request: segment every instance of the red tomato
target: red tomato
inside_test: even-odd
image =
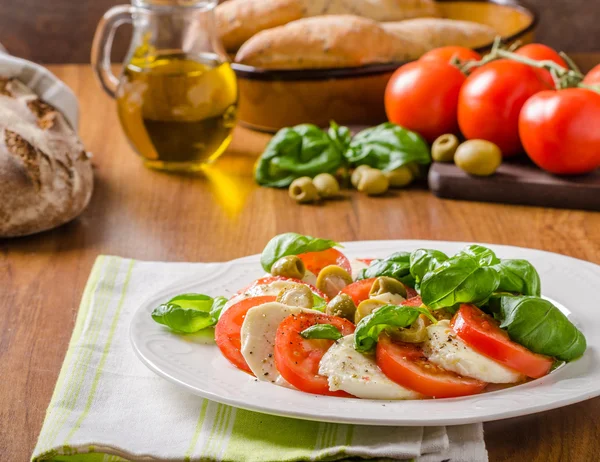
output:
[[[587,73],[583,81],[584,84],[591,85],[600,85],[600,63]]]
[[[275,281],[289,281],[294,282],[299,284],[303,284],[309,287],[313,293],[326,300],[330,300],[327,296],[313,285],[305,281],[299,279],[293,278],[289,278],[281,276],[266,276],[261,278],[260,278],[255,281],[237,292],[236,295],[251,291],[252,288],[262,285],[267,285]]]
[[[241,353],[241,336],[240,332],[245,316],[249,309],[268,302],[272,302],[276,300],[276,296],[259,296],[245,299],[233,305],[226,311],[221,316],[215,328],[215,341],[224,356],[234,365],[238,368],[253,375]]]
[[[407,298],[408,297],[406,301],[402,303],[403,306],[418,307],[420,307],[423,303],[420,295],[415,295],[411,295],[407,293]],[[407,287],[407,292],[409,291],[408,290],[414,291],[415,290]],[[415,293],[416,294],[416,290]]]
[[[345,287],[340,292],[349,295],[357,306],[363,301],[369,298],[369,294],[373,284],[376,278],[370,278],[357,281]]]
[[[534,43],[523,46],[514,53],[537,61],[548,60],[568,69],[568,65],[562,57],[554,49],[542,44]],[[549,71],[544,69],[535,69],[539,76],[549,88],[547,89],[555,89],[555,83]]]
[[[454,59],[457,59],[462,62],[475,60],[477,61],[481,60],[481,55],[475,51],[469,48],[460,46],[445,46],[443,47],[436,48],[427,52],[421,56],[420,61],[441,61],[449,63]]]
[[[349,261],[345,255],[335,248],[331,248],[326,250],[315,252],[310,252],[298,255],[298,256],[303,262],[307,270],[311,272],[315,275],[318,275],[323,268],[330,265],[337,265],[343,268],[350,274],[352,274],[352,269]]]
[[[446,133],[456,133],[458,129],[456,113],[460,88],[465,80],[465,76],[454,66],[445,62],[433,60],[426,60],[409,63],[396,70],[387,85],[385,93],[385,107],[387,116],[390,121],[422,135],[427,141],[432,142],[439,136]]]
[[[344,336],[353,333],[355,328],[352,323],[342,318],[316,313],[302,313],[295,315],[291,315],[282,321],[277,330],[276,336],[274,357],[276,366],[283,378],[300,390],[311,393],[338,396],[351,396],[341,391],[331,392],[329,388],[327,378],[318,373],[321,358],[334,342],[330,340],[320,339],[304,339],[299,333],[315,324],[331,324],[338,328]]]
[[[579,174],[589,172],[600,167],[600,94],[590,90],[579,88],[573,88],[557,91],[545,91],[532,96],[524,105],[519,118],[519,131],[525,150],[531,159],[541,168],[555,174]]]
[[[469,395],[481,392],[487,384],[477,380],[461,376],[438,366],[430,362],[425,358],[419,345],[392,341],[387,334],[382,334],[379,338],[376,350],[376,360],[378,365],[388,378],[405,387],[427,396],[438,398],[445,398]]]
[[[551,358],[534,353],[511,340],[506,332],[500,328],[498,322],[473,305],[463,303],[451,322],[451,327],[456,332],[457,336],[474,349],[486,356],[504,365],[529,377],[538,378],[547,374],[552,366],[553,362]]]
[[[474,71],[467,79],[460,92],[458,108],[458,122],[463,135],[468,139],[483,139],[495,143],[501,150],[504,157],[513,156],[523,151],[519,136],[518,121],[520,110],[525,102],[529,97],[545,88],[544,84],[530,66],[509,60],[498,60],[490,63]]]

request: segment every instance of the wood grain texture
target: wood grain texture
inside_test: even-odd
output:
[[[440,200],[425,190],[413,189],[373,199],[348,191],[342,199],[319,206],[298,206],[291,203],[284,191],[260,188],[253,184],[251,169],[255,157],[269,137],[238,128],[231,150],[203,177],[179,177],[146,170],[127,144],[118,124],[115,103],[102,93],[87,66],[66,65],[50,68],[78,94],[82,108],[81,134],[88,149],[94,153],[96,189],[89,207],[79,219],[58,229],[35,236],[0,241],[0,441],[1,461],[24,462],[31,456],[67,347],[84,286],[96,256],[102,253],[151,260],[192,261],[220,261],[260,252],[267,240],[277,233],[292,231],[343,240],[374,239],[440,239],[516,245],[553,251],[600,264],[600,217],[599,213]],[[596,460],[600,449],[600,398],[551,412],[486,425],[486,440],[492,461],[560,462]],[[600,55],[583,57],[588,66],[600,60]]]
[[[102,14],[112,6],[129,2],[125,0],[0,0],[0,43],[4,44],[12,54],[41,63],[89,63],[93,35]],[[597,19],[600,12],[600,2],[593,0],[527,0],[526,3],[535,7],[540,14],[541,20],[536,36],[542,42],[566,51],[600,51],[600,23]],[[118,61],[123,57],[128,47],[129,39],[128,27],[124,27],[116,34],[114,59]]]

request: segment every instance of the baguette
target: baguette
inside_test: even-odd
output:
[[[250,39],[241,47],[236,56],[236,62],[258,67],[284,69],[351,67],[377,63],[408,60],[414,57],[415,43],[409,38],[399,37],[387,32],[376,21],[351,15],[328,15],[302,19],[271,29],[260,32]]]
[[[260,31],[282,25],[301,18],[305,15],[305,6],[303,0],[231,0],[218,5],[215,11],[217,26],[223,45],[227,51],[235,51],[247,40]]]
[[[463,46],[469,48],[476,48],[490,45],[493,41],[497,33],[493,28],[487,25],[469,21],[457,20],[438,18],[420,18],[402,21],[382,23],[382,27],[387,31],[405,39],[413,39],[421,44],[423,53],[432,49],[444,46],[453,45]]]
[[[353,15],[360,16],[378,21],[397,21],[411,18],[429,16],[439,16],[435,0],[229,0],[217,6],[216,11],[217,27],[226,51],[235,51],[246,41],[258,32],[285,24],[302,18],[326,15]]]

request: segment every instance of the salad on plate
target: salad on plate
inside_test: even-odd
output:
[[[581,358],[586,348],[585,336],[551,301],[541,296],[540,278],[534,266],[526,260],[501,259],[490,249],[480,245],[469,245],[453,256],[434,249],[420,249],[410,252],[399,251],[382,259],[347,259],[337,242],[293,233],[275,236],[263,250],[260,262],[266,274],[229,298],[193,293],[179,294],[153,310],[151,318],[178,333],[187,334],[213,328],[216,345],[232,365],[259,380],[313,394],[383,400],[446,398],[471,395],[544,377],[562,364]]]

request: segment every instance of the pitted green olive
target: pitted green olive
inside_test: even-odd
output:
[[[297,202],[300,203],[308,203],[318,201],[320,198],[318,191],[311,178],[307,177],[301,177],[296,179],[290,184],[288,192],[289,196]]]
[[[305,284],[293,284],[293,285],[282,290],[278,295],[276,301],[287,305],[311,309],[314,305],[314,299],[312,291]]]
[[[322,173],[315,176],[312,181],[316,188],[320,197],[324,198],[328,198],[337,196],[340,190],[340,186],[336,178],[332,175],[328,173]]]
[[[380,276],[375,279],[371,288],[369,296],[375,296],[387,293],[398,294],[405,298],[406,298],[407,294],[406,288],[403,283],[393,278],[385,276]]]
[[[371,168],[369,169],[365,169],[360,176],[357,188],[360,192],[364,192],[368,195],[381,195],[387,192],[389,188],[389,181],[385,174],[380,170]]]
[[[457,137],[453,134],[445,134],[438,137],[433,143],[431,149],[431,155],[433,160],[439,162],[453,162],[455,153],[459,145],[459,141]]]
[[[386,305],[386,303],[382,301],[374,299],[368,299],[361,302],[357,307],[354,320],[355,324],[359,324],[357,323],[364,318],[369,315],[376,309]]]
[[[366,165],[359,165],[353,172],[351,176],[351,184],[356,188],[358,188],[358,185],[363,172],[371,168],[370,166]]]
[[[345,287],[353,282],[351,275],[344,269],[336,265],[328,265],[319,272],[316,283],[317,288],[329,297],[334,297]]]
[[[389,172],[384,172],[389,182],[389,186],[393,188],[400,188],[404,187],[408,185],[414,180],[414,175],[409,166],[403,166]]]
[[[454,158],[455,164],[464,171],[470,174],[480,176],[488,176],[493,174],[498,168],[502,161],[502,153],[498,146],[486,140],[468,140],[461,144],[456,151]]]
[[[414,323],[409,328],[395,328],[387,330],[388,334],[393,338],[397,340],[409,343],[420,343],[426,341],[428,337],[427,328],[428,322],[423,315],[420,315]]]
[[[301,259],[294,255],[290,255],[281,258],[275,262],[272,266],[271,270],[271,274],[275,276],[281,276],[290,278],[301,279],[304,277],[306,271],[305,266]]]
[[[356,306],[353,301],[351,297],[344,293],[340,293],[332,299],[330,301],[327,305],[326,310],[326,314],[341,317],[346,319],[352,322],[354,322],[356,310]]]

